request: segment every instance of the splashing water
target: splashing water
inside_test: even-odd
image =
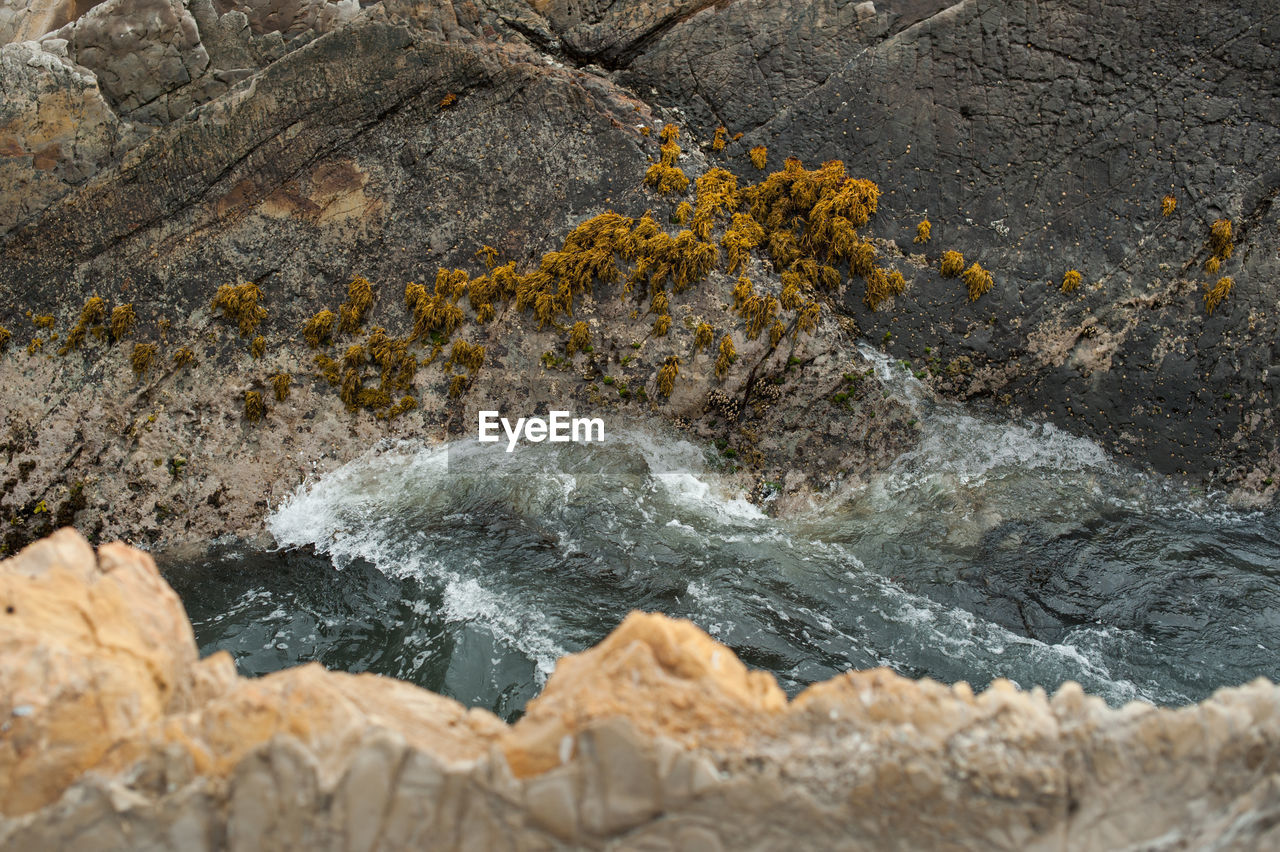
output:
[[[459,447],[389,444],[302,488],[267,519],[281,552],[216,551],[195,563],[162,563],[192,615],[203,650],[229,649],[245,673],[260,673],[314,658],[332,667],[395,675],[512,718],[537,693],[559,657],[597,643],[632,609],[656,610],[691,619],[792,692],[848,669],[887,666],[907,675],[984,685],[997,676],[1052,689],[1070,678],[1113,703],[1137,699],[1173,705],[1200,699],[1219,686],[1280,674],[1280,522],[1274,515],[1232,512],[1210,497],[1193,498],[1162,481],[1124,469],[1096,445],[1048,425],[991,422],[929,400],[909,373],[869,350],[879,382],[919,413],[920,443],[883,474],[799,518],[775,520],[724,487],[705,449],[652,431],[613,434],[585,465],[562,445],[521,446],[495,473],[460,472],[449,460]]]

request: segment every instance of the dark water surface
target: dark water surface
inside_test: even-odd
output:
[[[884,475],[846,490],[799,518],[776,520],[719,486],[716,451],[648,433],[617,434],[584,461],[580,448],[540,446],[518,449],[505,467],[488,473],[461,473],[445,447],[385,446],[304,488],[271,515],[268,526],[284,549],[268,553],[218,547],[197,560],[158,559],[188,608],[203,653],[230,650],[244,674],[262,674],[304,661],[396,676],[511,718],[538,692],[558,657],[597,643],[633,608],[690,618],[751,664],[772,671],[790,692],[848,669],[886,665],[903,674],[984,685],[997,676],[1051,690],[1070,678],[1114,704],[1137,699],[1176,706],[1261,675],[1280,679],[1280,516],[1240,511],[1122,467],[1092,443],[1045,425],[991,422],[925,401],[908,374],[881,362],[879,380],[920,412],[921,445]]]

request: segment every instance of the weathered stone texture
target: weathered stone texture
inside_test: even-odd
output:
[[[438,387],[415,387],[422,411],[398,425],[347,417],[315,381],[310,352],[296,345],[298,327],[360,273],[381,286],[370,320],[397,334],[405,321],[395,292],[446,267],[478,271],[481,244],[526,267],[586,217],[610,209],[669,222],[676,205],[638,186],[657,145],[650,132],[670,119],[684,127],[682,166],[692,178],[720,164],[754,181],[747,149],[767,145],[769,169],[793,153],[810,166],[838,157],[884,190],[871,229],[882,262],[906,276],[908,291],[874,313],[863,304],[860,281],[826,294],[844,321],[825,325],[773,413],[756,425],[766,453],[853,475],[885,464],[912,441],[905,419],[854,399],[842,421],[814,401],[834,394],[832,379],[860,363],[851,342],[863,335],[925,375],[938,393],[1018,415],[1041,416],[1156,470],[1232,489],[1232,500],[1264,504],[1280,493],[1277,216],[1276,25],[1268,2],[1241,0],[1221,9],[1164,0],[1144,4],[993,0],[781,3],[771,0],[630,3],[387,1],[358,12],[348,5],[111,0],[65,27],[68,57],[57,40],[7,46],[0,168],[17,192],[0,191],[0,324],[16,334],[0,365],[10,418],[4,474],[10,507],[61,499],[85,482],[84,529],[93,530],[107,505],[128,506],[104,535],[160,537],[175,503],[183,503],[183,535],[260,529],[260,501],[294,488],[307,464],[338,465],[384,434],[448,435],[461,421]],[[63,336],[93,293],[115,304],[138,301],[141,339],[198,344],[195,372],[132,387],[119,348],[64,360],[22,352],[37,336],[25,314],[50,315]],[[254,366],[227,336],[211,341],[207,302],[220,284],[252,280],[262,286],[270,314],[262,330],[273,356]],[[263,385],[269,367],[303,377],[294,417],[256,441],[234,413],[246,390]],[[518,316],[495,323],[494,370],[465,396],[498,395],[550,348]],[[690,380],[656,416],[682,424],[707,406],[707,364],[689,358],[681,321],[702,316],[710,297],[686,304],[673,337],[644,350],[646,359],[677,354]],[[1234,252],[1222,265],[1236,289],[1211,316],[1203,304],[1208,225],[1221,216],[1234,221]],[[976,302],[937,270],[940,252],[954,248],[994,271],[996,288]],[[88,409],[127,432],[135,422],[159,423],[132,446],[78,422]],[[724,391],[742,411],[760,400],[769,375],[749,371]],[[180,455],[192,463],[193,487],[145,464]],[[643,323],[595,313],[625,347]],[[755,260],[752,280],[776,292],[779,270]],[[717,153],[708,143],[720,124],[745,135]],[[126,52],[101,47],[142,17],[157,25],[130,29]],[[145,490],[135,501],[120,480],[126,463]],[[917,221],[932,220],[932,242],[911,244]],[[1072,294],[1057,285],[1075,267],[1085,282]],[[648,385],[661,360],[644,360],[639,381]],[[1179,202],[1167,219],[1158,208],[1166,192]]]
[[[237,678],[225,653],[200,661],[180,603],[145,554],[114,544],[93,552],[79,535],[65,530],[0,565],[0,673],[13,688],[0,697],[0,849],[548,849],[933,848],[1056,849],[1221,847],[1265,850],[1280,840],[1272,814],[1280,804],[1280,689],[1262,680],[1177,711],[1135,704],[1114,711],[1070,682],[1051,698],[997,681],[984,692],[907,680],[884,670],[853,672],[808,689],[789,704],[769,675],[748,671],[727,649],[688,623],[636,612],[597,648],[563,660],[526,717],[510,727],[491,715],[386,678],[326,672],[314,664],[249,681]]]

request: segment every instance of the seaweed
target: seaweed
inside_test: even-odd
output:
[[[975,261],[963,274],[963,280],[967,289],[969,299],[972,303],[993,288],[993,275]]]
[[[322,309],[304,323],[303,330],[303,338],[311,348],[317,348],[329,342],[336,323],[337,317],[331,310]]]
[[[273,388],[275,398],[279,402],[283,402],[288,398],[290,391],[292,378],[290,374],[285,372],[281,372],[271,376],[268,380]]]
[[[220,285],[212,302],[212,309],[222,311],[223,318],[236,323],[241,337],[250,337],[260,324],[267,316],[267,310],[259,305],[263,293],[256,283],[248,282],[238,285]],[[113,313],[113,336],[114,334],[114,311]]]
[[[349,282],[347,300],[339,306],[338,314],[339,318],[338,328],[341,333],[353,333],[359,329],[365,315],[373,303],[373,287],[370,281],[362,276],[357,275]]]
[[[674,389],[674,384],[679,372],[679,357],[672,355],[667,358],[663,367],[659,370],[657,380],[657,389],[663,397],[669,397]]]
[[[117,342],[131,333],[137,322],[137,317],[131,302],[114,308],[111,313],[110,326],[111,338]]]
[[[572,326],[566,346],[567,353],[571,356],[577,352],[590,350],[590,331],[587,322],[578,321]]]
[[[136,378],[140,379],[150,370],[156,358],[158,351],[158,346],[153,343],[139,343],[134,346],[130,360],[131,366]]]
[[[949,250],[943,253],[940,263],[940,272],[943,278],[953,278],[961,275],[964,270],[964,257],[959,251]]]
[[[1205,284],[1205,293],[1203,299],[1208,314],[1212,315],[1217,307],[1229,296],[1234,286],[1234,279],[1229,276],[1223,276],[1213,285]]]
[[[737,355],[735,347],[731,338],[727,333],[721,339],[718,352],[718,356],[715,365],[715,375],[718,380],[723,380],[731,365],[736,361]]]
[[[714,337],[714,332],[713,328],[709,323],[701,322],[696,326],[694,337],[694,350],[695,354],[701,350],[708,347],[712,344]]]
[[[246,419],[251,423],[256,423],[262,420],[268,412],[261,393],[256,390],[249,390],[244,393],[244,408]]]
[[[1224,259],[1230,258],[1233,252],[1233,234],[1231,222],[1227,219],[1218,219],[1211,225],[1209,243],[1214,256]]]

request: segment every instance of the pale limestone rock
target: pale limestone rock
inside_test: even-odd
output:
[[[94,75],[68,58],[66,42],[53,39],[42,42],[30,41],[0,46],[0,187],[0,234],[31,217],[109,164],[119,151],[122,133],[128,133],[104,98]]]
[[[506,755],[517,776],[533,774],[560,763],[563,736],[597,718],[626,716],[639,731],[651,735],[660,733],[688,744],[722,744],[738,742],[762,721],[786,710],[786,696],[769,674],[748,670],[729,649],[709,637],[690,622],[634,612],[606,639],[590,651],[560,659],[543,695],[533,700],[506,745]],[[666,696],[662,703],[649,700],[654,693]]]
[[[253,31],[260,34],[278,32],[286,37],[290,37],[309,32],[319,34],[326,32],[355,17],[360,11],[358,0],[214,0],[214,5],[219,13],[239,12],[245,15]]]
[[[211,61],[202,43],[195,19],[181,0],[108,0],[46,38],[66,40],[71,58],[96,74],[105,97],[119,115],[149,124],[166,123],[186,113],[191,107],[221,93],[226,87],[214,79],[205,80]]]
[[[6,0],[0,7],[0,45],[16,42],[34,40],[68,23],[94,5],[94,0],[13,0]]]
[[[515,726],[405,684],[304,666],[257,680],[240,680],[224,653],[199,662],[181,605],[144,554],[113,544],[95,554],[77,534],[63,531],[0,565],[0,681],[13,687],[0,701],[0,849],[552,849],[923,848],[1060,849],[1206,847],[1274,849],[1280,805],[1280,690],[1263,680],[1175,711],[1134,704],[1115,710],[1068,684],[1052,698],[998,680],[983,692],[902,678],[886,670],[853,672],[810,688],[789,704],[773,683],[688,623],[636,613],[595,649],[562,660],[539,702]]]

